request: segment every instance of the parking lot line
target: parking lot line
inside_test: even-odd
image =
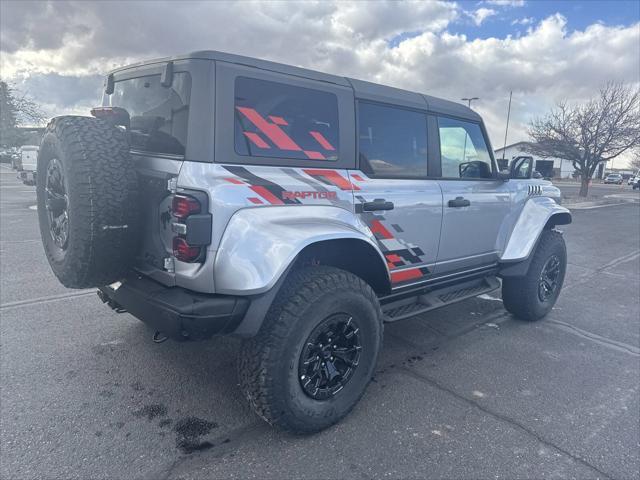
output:
[[[573,281],[564,284],[563,289],[565,290],[588,282],[596,275],[600,274],[606,270],[627,262],[632,261],[640,257],[640,250],[635,250],[622,256],[618,257],[603,265],[580,277]]]
[[[403,366],[396,369],[394,373],[404,374],[449,394],[458,400],[480,410],[484,413],[497,420],[504,422],[528,435],[549,448],[554,450],[593,471],[603,478],[612,478],[594,465],[558,445],[557,442],[550,441],[531,428],[515,419],[493,410],[484,405],[457,392],[453,389],[426,375],[407,367]]]
[[[557,320],[548,319],[546,323],[561,329],[562,330],[569,333],[574,334],[603,346],[614,349],[614,350],[636,356],[640,356],[640,348],[621,342],[616,341],[579,328],[573,325]]]
[[[0,305],[0,310],[15,308],[29,305],[52,302],[63,300],[70,298],[80,297],[95,294],[96,290],[94,288],[89,290],[82,290],[75,292],[49,296],[30,299],[13,302],[8,302]]]

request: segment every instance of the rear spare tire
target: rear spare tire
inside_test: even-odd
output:
[[[46,128],[39,151],[37,166],[37,205],[40,230],[45,253],[53,271],[62,284],[70,288],[85,288],[101,286],[115,281],[123,276],[129,267],[135,250],[136,229],[138,214],[136,197],[137,177],[129,157],[129,148],[125,132],[100,119],[76,116],[63,116],[52,119]]]

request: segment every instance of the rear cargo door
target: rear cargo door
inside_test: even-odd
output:
[[[200,161],[212,161],[212,150],[201,132],[194,131],[193,125],[206,130],[206,121],[211,122],[213,103],[191,101],[196,95],[212,99],[213,89],[210,72],[214,69],[211,61],[189,59],[168,63],[160,63],[128,69],[115,73],[113,92],[103,94],[103,106],[123,107],[129,113],[130,124],[128,129],[132,160],[135,164],[139,182],[139,198],[143,214],[140,220],[143,225],[137,266],[140,271],[167,285],[174,285],[174,267],[170,260],[172,249],[170,181],[178,176],[185,158],[196,159]]]

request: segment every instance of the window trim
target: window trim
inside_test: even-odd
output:
[[[233,83],[234,87],[233,91],[234,97],[234,124],[233,147],[235,154],[241,157],[274,159],[283,159],[295,161],[315,161],[330,162],[329,168],[335,164],[339,163],[341,159],[340,136],[340,131],[339,98],[334,92],[299,86],[288,83],[262,79],[244,75],[238,75],[234,77]],[[325,94],[330,95],[335,99],[336,113],[338,143],[337,148],[337,158],[333,159],[316,159],[295,157],[277,156],[257,155],[252,153],[248,154],[243,154],[238,152],[236,142],[235,120],[236,110],[235,97],[238,79],[242,79],[272,83],[319,92]]]
[[[432,113],[435,121],[435,133],[437,136],[437,147],[438,163],[440,167],[438,180],[449,181],[485,181],[494,182],[498,180],[498,170],[489,139],[483,121],[476,121],[452,115]],[[442,176],[442,170],[441,141],[438,120],[440,117],[478,125],[482,136],[485,142],[490,159],[492,172],[492,176],[488,178],[472,178],[446,177]]]
[[[357,169],[365,173],[367,177],[374,179],[405,180],[422,180],[433,179],[429,175],[431,164],[430,160],[431,146],[429,131],[429,111],[397,104],[370,100],[367,99],[355,98],[355,137],[356,157]],[[425,165],[428,173],[424,176],[389,175],[382,173],[370,173],[363,170],[360,154],[360,141],[359,137],[360,117],[360,104],[366,104],[383,107],[392,108],[423,114],[425,118],[425,133],[427,144],[427,152]]]

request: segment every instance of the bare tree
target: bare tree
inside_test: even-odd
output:
[[[572,106],[565,101],[561,102],[545,116],[532,121],[529,128],[529,134],[534,141],[526,148],[532,153],[547,157],[554,157],[570,160],[581,177],[580,196],[587,196],[590,181],[599,164],[611,160],[629,150],[640,146],[640,92],[623,84],[610,82],[601,89],[598,96],[583,104]]]
[[[21,135],[17,127],[20,125],[30,124],[36,126],[43,124],[46,119],[38,104],[34,102],[31,98],[24,93],[20,92],[11,85],[1,80],[0,81],[0,144],[7,145],[19,145],[21,141]]]

